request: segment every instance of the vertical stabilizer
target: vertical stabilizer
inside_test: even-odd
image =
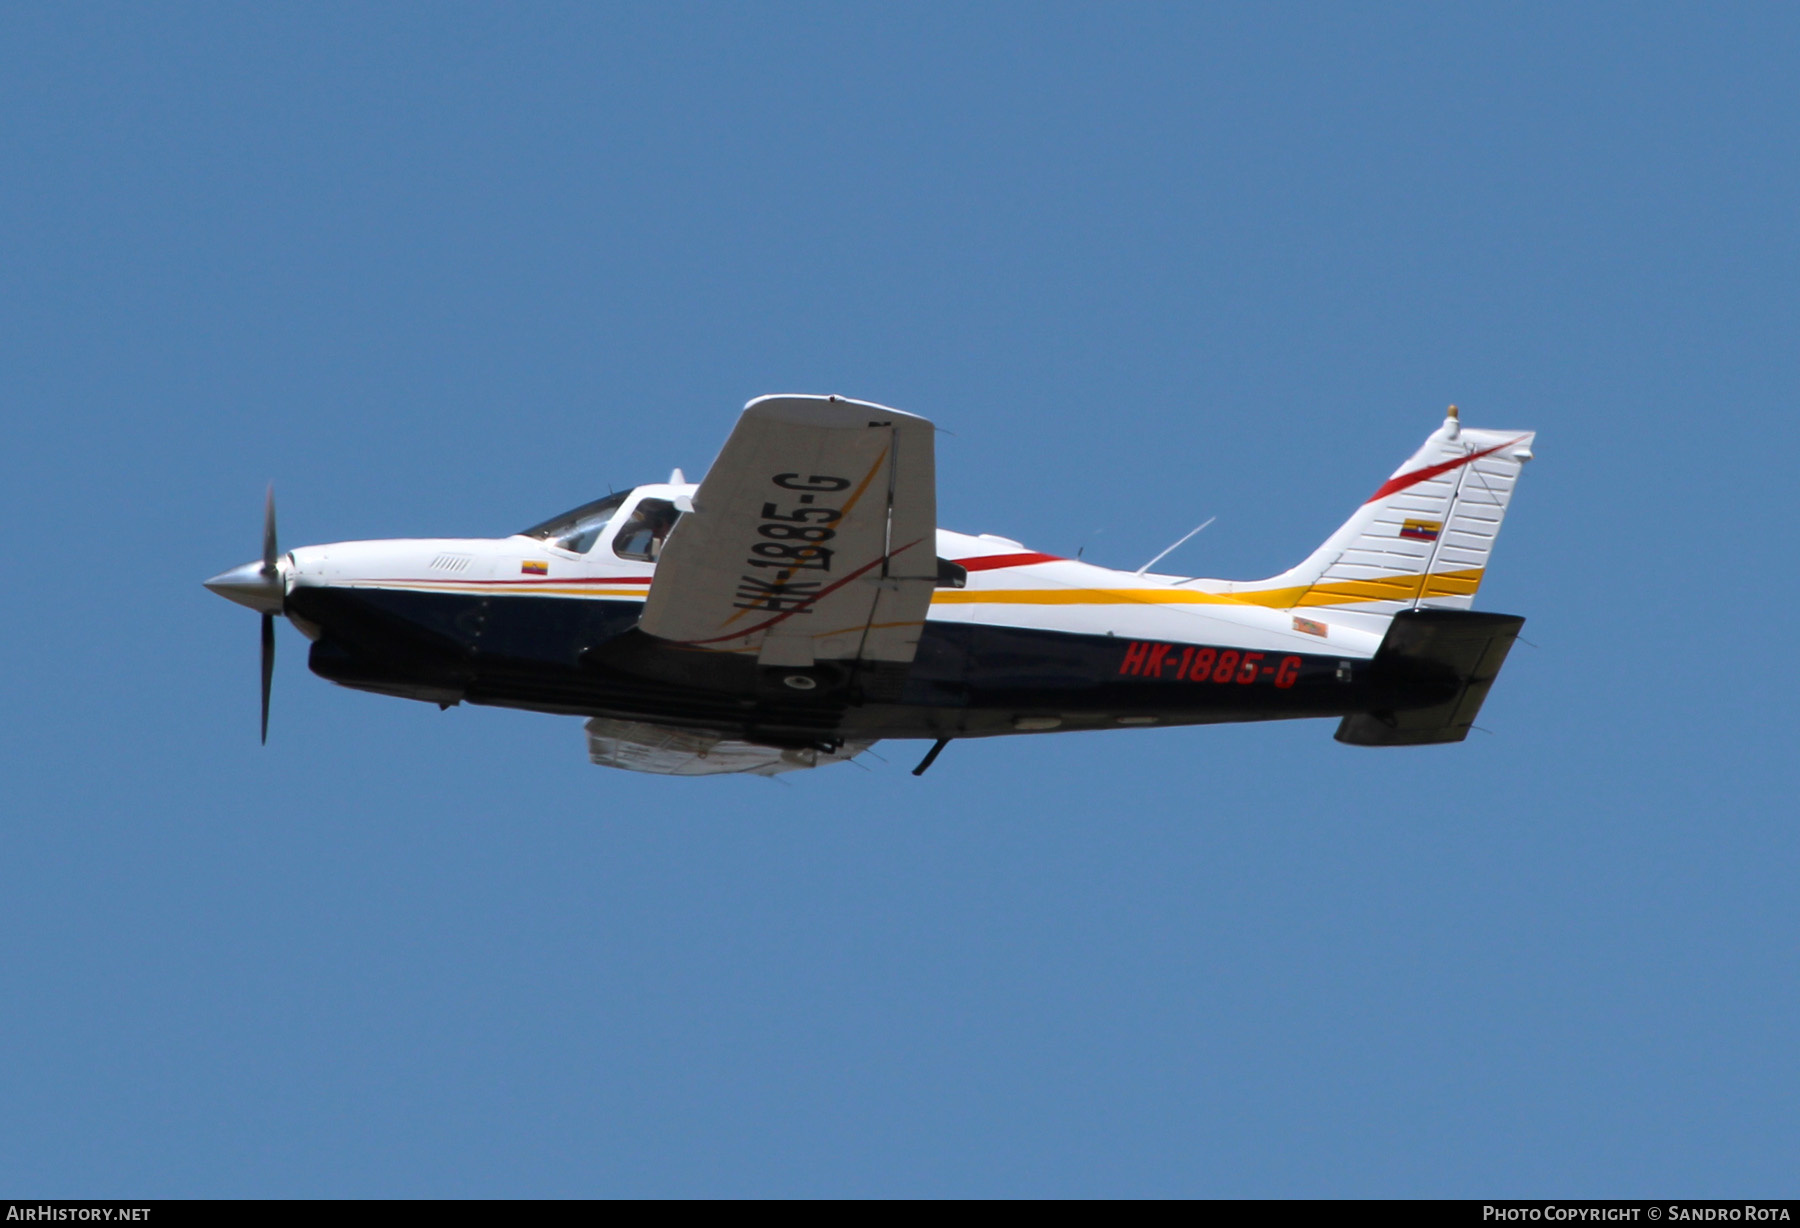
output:
[[[1478,588],[1523,465],[1531,459],[1535,432],[1463,428],[1454,405],[1440,428],[1325,543],[1300,565],[1268,580],[1233,585],[1231,592],[1260,604],[1282,607],[1320,607],[1340,618],[1369,616],[1374,625],[1405,609],[1468,609]]]

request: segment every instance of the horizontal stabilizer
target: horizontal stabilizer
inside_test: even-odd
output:
[[[1402,694],[1409,691],[1444,694],[1442,701],[1425,707],[1404,707],[1345,716],[1334,737],[1342,743],[1370,746],[1415,745],[1463,741],[1525,620],[1521,617],[1470,611],[1421,609],[1397,613],[1371,665],[1376,688]]]

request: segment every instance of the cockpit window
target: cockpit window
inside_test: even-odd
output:
[[[648,562],[656,561],[664,542],[680,515],[670,500],[647,497],[639,503],[614,537],[614,551],[619,557]]]
[[[522,531],[520,535],[538,539],[575,553],[586,554],[623,504],[630,498],[632,491],[628,490],[589,503]]]

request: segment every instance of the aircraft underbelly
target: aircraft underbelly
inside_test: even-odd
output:
[[[900,694],[876,703],[848,695],[750,694],[630,675],[606,666],[605,647],[627,643],[643,607],[640,602],[545,597],[472,595],[375,587],[334,586],[296,589],[289,599],[294,612],[323,630],[310,661],[315,672],[345,685],[442,703],[458,700],[548,712],[664,721],[692,727],[751,729],[803,743],[848,734],[865,737],[977,736],[1057,728],[1103,728],[1125,723],[1186,724],[1335,715],[1368,707],[1367,661],[1314,653],[1281,653],[965,622],[929,622]]]

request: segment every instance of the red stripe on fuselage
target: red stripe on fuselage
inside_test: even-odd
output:
[[[1418,483],[1456,469],[1521,441],[1526,436],[1521,436],[1490,448],[1391,478],[1378,489],[1365,503],[1372,503],[1404,490]]]
[[[537,577],[522,579],[460,579],[452,575],[413,579],[381,579],[368,582],[403,584],[431,584],[539,586],[547,585],[560,586],[589,584],[594,585],[649,585],[653,577]]]
[[[1032,552],[987,556],[953,560],[957,565],[970,572],[1027,565],[1053,561],[1065,561],[1058,556]]]

